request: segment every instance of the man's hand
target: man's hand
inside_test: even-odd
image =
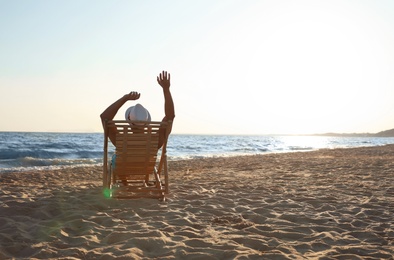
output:
[[[124,95],[124,99],[125,98],[128,100],[135,100],[139,99],[140,95],[140,93],[133,91],[128,94]]]
[[[170,85],[170,76],[169,72],[167,75],[167,71],[161,71],[163,72],[158,75],[160,76],[157,76],[157,81],[160,86],[164,89],[169,89]]]

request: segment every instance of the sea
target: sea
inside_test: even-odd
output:
[[[258,154],[309,151],[320,149],[345,148],[369,146],[380,146],[388,144],[394,144],[394,137],[341,137],[319,136],[271,136],[265,135],[257,136],[235,135],[190,135],[172,134],[169,138],[167,149],[168,159],[173,160],[214,157],[223,157],[242,155],[254,155]],[[55,133],[33,132],[0,132],[0,173],[8,172],[53,169],[58,169],[66,167],[95,166],[102,165],[104,139],[102,133]],[[113,153],[114,148],[111,144],[109,148]]]

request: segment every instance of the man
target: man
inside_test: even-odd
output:
[[[157,82],[162,88],[164,96],[165,104],[164,111],[165,109],[165,115],[162,121],[165,122],[174,120],[175,116],[174,106],[170,89],[170,74],[163,70],[157,77]],[[127,101],[132,100],[138,100],[140,96],[140,93],[132,91],[121,98],[108,107],[100,116],[102,121],[103,127],[105,127],[105,122],[108,120],[113,120],[113,119],[118,111]],[[126,110],[126,120],[141,120],[150,121],[150,114],[142,105],[138,104]],[[108,134],[109,138],[114,145],[115,143],[116,133],[116,129],[110,128]],[[161,130],[159,132],[159,141],[158,150],[163,145],[165,137],[165,132]]]

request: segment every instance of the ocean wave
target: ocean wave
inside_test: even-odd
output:
[[[289,146],[288,149],[292,151],[305,151],[314,150],[314,148],[310,146],[300,147],[302,146]]]
[[[102,163],[99,163],[95,164],[85,164],[65,165],[55,165],[41,166],[37,166],[21,167],[23,166],[18,167],[4,168],[0,168],[0,174],[2,173],[15,172],[27,172],[36,171],[51,170],[49,171],[55,170],[59,170],[67,168],[87,167],[102,166]]]
[[[271,151],[267,148],[261,147],[239,147],[241,148],[236,148],[232,150],[233,152],[238,153],[250,153],[257,152],[259,153],[264,152],[262,153],[267,152]]]
[[[12,159],[0,160],[0,172],[8,171],[11,169],[15,170],[21,168],[27,169],[25,168],[31,168],[38,169],[39,167],[60,166],[74,166],[93,165],[102,164],[102,158],[85,158],[73,159],[51,158],[53,159],[45,158],[24,157],[22,158]]]

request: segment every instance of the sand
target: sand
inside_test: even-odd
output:
[[[379,147],[324,150],[319,151],[191,160],[169,162],[171,186],[171,193],[165,203],[155,199],[118,200],[105,198],[101,192],[101,167],[92,167],[43,171],[0,174],[0,259],[260,259],[393,259],[394,251],[394,145]]]

